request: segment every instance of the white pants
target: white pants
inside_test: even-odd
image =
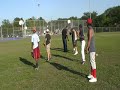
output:
[[[96,68],[95,55],[97,53],[93,52],[90,52],[90,62],[92,69],[96,69]]]
[[[82,40],[81,43],[81,49],[82,61],[85,61],[85,40]]]

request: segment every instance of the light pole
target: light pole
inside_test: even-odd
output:
[[[2,29],[2,24],[0,28],[1,28],[1,37],[3,40]]]
[[[90,8],[91,8],[90,4],[90,0],[89,1],[89,9],[90,19],[91,17],[91,13]]]
[[[23,28],[24,22],[25,21],[21,20],[19,21],[19,25],[23,26],[22,27],[22,32],[24,38]]]

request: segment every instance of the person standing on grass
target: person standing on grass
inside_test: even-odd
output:
[[[34,58],[36,63],[35,68],[35,70],[39,70],[37,69],[39,68],[38,61],[40,57],[40,55],[39,42],[40,41],[39,37],[36,32],[36,28],[33,28],[32,32],[33,30],[33,36],[32,34],[31,41],[32,45],[31,46],[33,57]]]
[[[49,29],[46,30],[45,43],[47,54],[47,60],[49,61],[51,58],[50,45],[51,47],[51,37],[49,33]]]
[[[69,41],[67,33],[67,25],[62,31],[62,38],[63,44],[64,52],[67,52],[68,51],[67,46],[67,39]]]
[[[79,26],[79,35],[78,33],[81,44],[81,50],[82,60],[81,64],[83,65],[84,64],[86,60],[85,59],[85,51],[84,53],[85,47],[85,38],[83,29],[81,23]]]
[[[89,82],[97,82],[96,71],[96,67],[95,56],[96,52],[95,45],[94,35],[94,31],[92,27],[92,19],[88,18],[90,19],[87,19],[88,35],[87,33],[88,39],[85,51],[87,52],[85,53],[89,53],[90,57],[91,73],[88,77],[90,79]]]
[[[74,55],[77,55],[78,54],[77,45],[77,35],[78,35],[76,30],[73,28],[72,27],[70,34],[72,35],[72,39],[73,49]]]

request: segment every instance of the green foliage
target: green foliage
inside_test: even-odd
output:
[[[20,18],[17,17],[15,18],[13,23],[14,27],[20,27],[19,22],[19,21],[24,19]]]
[[[40,16],[37,20],[35,17],[33,17],[26,20],[26,26],[29,27],[35,27],[36,26],[37,27],[44,26],[48,23],[41,17]]]
[[[6,19],[2,21],[2,28],[6,28],[4,27],[8,28],[11,28],[12,26],[12,25],[9,20]]]
[[[86,19],[90,18],[90,13],[91,15],[91,17],[94,21],[94,18],[98,17],[97,16],[97,12],[93,11],[94,12],[89,13],[91,12],[85,12],[83,16],[80,18],[83,20],[88,20]]]
[[[96,17],[94,21],[95,22],[94,25],[97,26],[107,26],[107,27],[111,26],[115,27],[113,26],[119,26],[120,24],[120,12],[119,14],[120,10],[120,6],[115,6],[117,7],[113,7],[108,9],[102,14]]]
[[[42,29],[48,25],[46,24],[51,25],[51,22],[55,24],[55,26],[57,26],[59,22],[61,25],[61,26],[65,26],[63,24],[67,23],[63,21],[65,20],[69,20],[67,19],[72,20],[88,20],[86,19],[90,18],[90,14],[91,14],[91,18],[93,19],[93,26],[98,27],[109,27],[120,26],[120,6],[115,6],[117,7],[113,7],[106,10],[105,11],[103,14],[99,15],[98,14],[98,13],[94,11],[90,13],[89,12],[84,12],[82,17],[80,18],[73,16],[72,16],[68,18],[59,18],[56,20],[61,20],[61,22],[54,20],[48,22],[48,23],[41,17],[40,16],[37,20],[35,17],[29,18],[26,20],[26,26],[28,27],[32,27],[36,26],[37,27],[41,27],[42,25]],[[14,27],[20,27],[19,22],[22,18],[17,17],[15,18],[13,23],[10,23],[8,19],[7,21],[6,19],[3,21],[2,22],[3,25],[1,26],[6,27],[12,27],[10,26],[14,25]],[[52,26],[51,27],[52,29]]]

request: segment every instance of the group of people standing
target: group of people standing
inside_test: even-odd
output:
[[[82,58],[82,62],[80,63],[84,64],[85,62],[85,51],[84,53],[85,47],[85,38],[83,29],[81,23],[79,26],[79,30],[75,29],[74,27],[70,28],[69,33],[71,35],[72,39],[73,51],[74,55],[77,55],[78,54],[77,41],[80,40],[81,44],[81,50]],[[64,52],[67,52],[68,51],[67,46],[67,41],[69,41],[68,36],[68,27],[70,26],[66,26],[62,31],[62,36],[63,44]]]
[[[38,34],[36,32],[36,28],[33,28],[32,32],[33,30],[33,34],[31,38],[31,43],[32,43],[31,47],[32,51],[31,52],[32,56],[35,60],[36,64],[35,66],[35,70],[38,70],[39,68],[38,61],[41,55],[40,53],[39,44],[40,39],[39,38]],[[47,56],[47,60],[48,62],[51,58],[50,45],[51,47],[51,36],[49,32],[49,28],[48,30],[47,28],[45,38],[43,45],[46,47]]]
[[[87,35],[87,44],[85,44],[86,42],[85,43],[85,38],[82,25],[80,23],[79,28],[79,30],[77,31],[73,28],[71,28],[70,33],[72,35],[72,39],[73,49],[74,55],[77,55],[78,53],[77,46],[77,42],[78,38],[77,38],[78,36],[81,43],[81,52],[82,60],[82,64],[84,64],[86,60],[85,59],[85,53],[89,53],[90,58],[91,72],[89,76],[88,74],[89,82],[97,82],[96,71],[96,66],[95,57],[96,51],[95,46],[94,35],[94,31],[92,27],[92,19],[89,18],[87,21],[88,32]],[[40,41],[39,37],[36,32],[36,28],[33,29],[33,34],[31,38],[32,47],[31,45],[32,52],[31,52],[33,57],[35,60],[36,61],[35,70],[38,70],[39,66],[38,64],[38,60],[40,57],[39,41]],[[50,46],[51,42],[51,37],[49,33],[49,29],[47,29],[46,32],[44,46],[46,47],[47,55],[47,60],[49,61],[51,58]],[[64,52],[67,52],[68,51],[67,46],[67,40],[69,41],[67,33],[68,31],[68,26],[66,26],[62,31],[62,36],[63,44]],[[86,45],[86,49],[85,47]]]
[[[72,39],[73,49],[74,55],[77,55],[78,54],[77,45],[78,36],[81,43],[81,52],[82,60],[81,64],[85,64],[85,52],[86,54],[90,53],[89,54],[91,69],[91,73],[89,76],[88,74],[89,82],[97,82],[96,71],[96,66],[95,57],[96,53],[95,44],[94,35],[94,31],[92,27],[92,20],[93,19],[89,18],[86,23],[87,23],[88,30],[87,37],[87,42],[85,42],[85,38],[83,28],[81,24],[79,26],[79,30],[74,29],[76,28],[71,28],[70,33],[71,36],[72,34]],[[68,26],[66,26],[62,31],[62,36],[63,44],[64,52],[67,52],[68,51],[67,46],[67,40],[69,40],[68,37]]]

